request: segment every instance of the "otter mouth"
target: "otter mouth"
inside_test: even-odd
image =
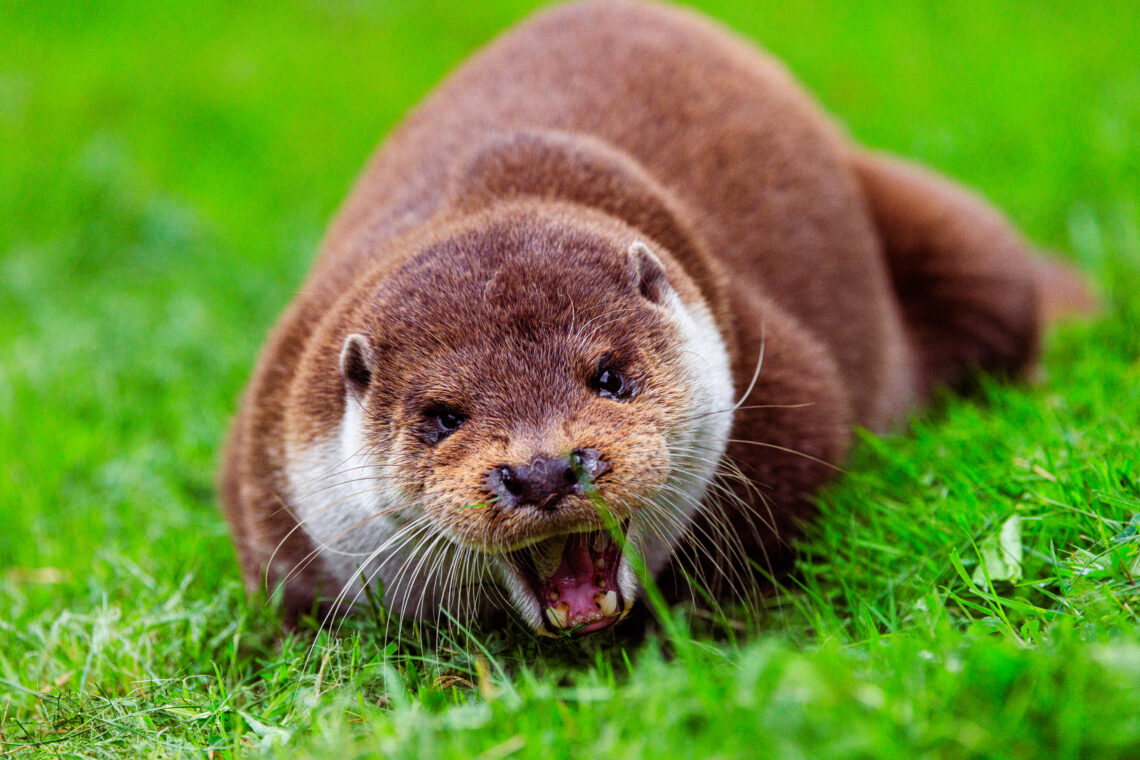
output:
[[[625,615],[625,606],[623,596],[618,584],[618,571],[622,556],[621,548],[608,530],[558,535],[509,553],[510,558],[537,598],[544,628],[549,632],[558,635],[584,635],[610,627]],[[623,534],[626,526],[621,526]]]

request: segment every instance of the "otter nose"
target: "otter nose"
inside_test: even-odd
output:
[[[488,485],[503,506],[533,505],[543,509],[553,509],[565,495],[584,492],[581,477],[587,480],[595,478],[609,467],[595,449],[576,449],[567,457],[539,457],[524,466],[501,465],[493,469],[488,478]]]

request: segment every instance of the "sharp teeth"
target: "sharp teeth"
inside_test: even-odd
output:
[[[553,575],[560,565],[567,536],[563,534],[540,542],[530,547],[531,555],[540,578],[545,580]]]
[[[617,610],[617,595],[615,591],[611,590],[607,592],[595,594],[594,599],[596,606],[602,611],[604,615],[609,616],[616,614]]]
[[[603,557],[600,556],[594,559],[594,568],[599,571],[604,570],[605,566],[605,562]]]
[[[561,603],[553,607],[546,608],[546,615],[549,621],[555,628],[562,629],[566,628],[568,624],[568,618],[569,608],[566,603]],[[616,603],[616,595],[615,597],[615,605]]]
[[[600,552],[604,550],[610,542],[611,538],[607,531],[604,529],[595,534],[593,541],[593,550],[596,552]]]

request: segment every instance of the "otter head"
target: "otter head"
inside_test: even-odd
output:
[[[493,585],[531,627],[545,633],[585,633],[609,627],[627,613],[639,592],[636,557],[652,573],[662,566],[685,531],[722,454],[731,421],[732,394],[728,355],[706,303],[693,282],[665,251],[656,251],[624,225],[580,221],[574,213],[542,214],[522,211],[482,219],[422,249],[370,292],[364,322],[343,338],[339,365],[345,397],[346,456],[365,456],[383,484],[370,509],[396,526],[382,537],[399,558],[384,572],[390,592],[404,584],[433,600],[395,600],[403,612],[439,605],[487,604]]]

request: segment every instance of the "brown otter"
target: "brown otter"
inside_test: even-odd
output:
[[[686,556],[733,579],[748,576],[747,559],[770,561],[790,526],[847,452],[854,426],[886,431],[937,385],[961,386],[977,371],[1023,374],[1035,362],[1044,313],[1083,294],[1072,275],[1039,261],[999,214],[961,188],[919,169],[853,146],[774,60],[693,12],[656,5],[617,2],[571,5],[542,12],[490,44],[441,84],[383,144],[331,226],[313,273],[268,340],[232,431],[221,488],[248,586],[282,586],[293,613],[330,597],[349,608],[365,582],[382,582],[387,604],[403,615],[468,617],[496,606],[512,608],[536,631],[585,632],[607,627],[629,610],[639,592],[631,554],[656,572]],[[621,534],[602,527],[598,500],[612,512]],[[713,480],[727,466],[736,478]]]

